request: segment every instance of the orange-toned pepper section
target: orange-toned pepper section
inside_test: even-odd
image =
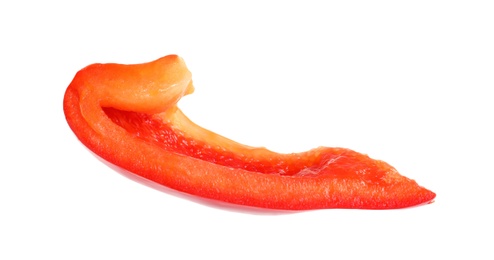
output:
[[[93,64],[78,72],[66,91],[64,99],[64,110],[68,124],[82,143],[95,153],[109,162],[157,183],[187,193],[211,199],[242,205],[265,208],[294,210],[332,208],[382,209],[404,208],[431,202],[435,197],[434,193],[420,186],[416,182],[401,175],[389,164],[348,149],[320,147],[303,153],[281,154],[262,148],[251,147],[240,144],[195,125],[177,108],[177,103],[183,95],[192,93],[194,89],[191,76],[183,60],[175,55],[170,55],[151,62],[133,65],[111,64]]]

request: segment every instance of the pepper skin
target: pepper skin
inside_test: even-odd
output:
[[[295,210],[332,208],[383,209],[403,208],[432,202],[435,197],[434,193],[420,186],[416,182],[401,175],[389,164],[345,148],[320,147],[303,153],[281,154],[262,148],[249,147],[235,142],[198,126],[189,120],[176,105],[182,96],[194,92],[191,75],[182,59],[175,55],[170,55],[151,62],[133,65],[111,64],[93,64],[79,71],[66,90],[63,106],[67,122],[79,140],[93,152],[111,163],[157,183],[182,192],[206,198],[242,205],[265,208]]]

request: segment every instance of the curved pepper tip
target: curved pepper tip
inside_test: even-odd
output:
[[[67,89],[64,99],[64,110],[68,124],[81,142],[98,155],[109,162],[138,175],[173,189],[198,196],[230,203],[264,208],[298,210],[305,209],[336,208],[385,209],[409,207],[429,202],[435,198],[435,194],[421,187],[416,183],[401,175],[390,165],[348,149],[323,147],[302,153],[280,154],[261,148],[254,148],[240,144],[198,126],[189,120],[176,105],[182,96],[194,92],[191,74],[182,59],[176,55],[169,55],[152,62],[132,65],[112,64],[98,64],[89,66],[79,72]]]

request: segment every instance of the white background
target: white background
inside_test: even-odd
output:
[[[283,1],[249,1],[242,4],[213,1],[192,2],[142,1],[18,1],[14,4],[0,3],[0,142],[1,158],[0,193],[0,259],[450,259],[493,259],[493,160],[494,12],[492,1],[379,1]],[[93,156],[75,137],[67,125],[62,110],[62,100],[65,89],[80,68],[95,62],[141,63],[172,53],[182,55],[193,74],[196,91],[178,104],[195,123],[239,142],[254,146],[263,146],[279,152],[297,152],[321,146],[347,147],[388,162],[404,174],[438,194],[434,204],[409,209],[385,211],[345,210],[323,210],[294,213],[249,210],[212,204],[138,182],[113,170]]]

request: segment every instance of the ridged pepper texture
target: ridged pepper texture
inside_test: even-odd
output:
[[[281,154],[266,149],[242,145],[198,126],[189,120],[176,105],[182,96],[192,93],[194,89],[190,73],[181,57],[170,55],[148,63],[130,65],[116,64],[93,64],[79,71],[65,92],[63,107],[67,122],[79,140],[93,152],[107,161],[140,176],[178,191],[210,199],[241,205],[265,208],[294,210],[334,208],[383,209],[403,208],[431,202],[436,197],[434,193],[420,186],[414,181],[399,174],[396,169],[384,162],[346,148],[336,148],[320,147],[303,153]]]

